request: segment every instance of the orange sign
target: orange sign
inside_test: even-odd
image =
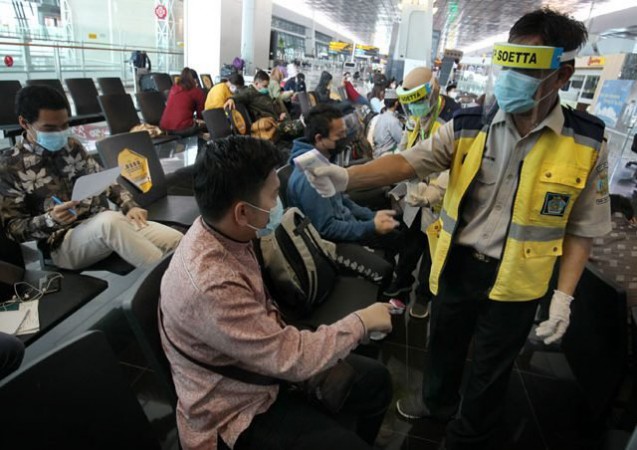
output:
[[[587,66],[604,66],[605,62],[605,58],[604,57],[596,56],[590,56],[587,62]]]

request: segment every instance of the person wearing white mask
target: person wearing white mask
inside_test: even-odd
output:
[[[127,191],[116,182],[100,194],[80,201],[70,201],[75,182],[79,177],[99,172],[101,168],[77,140],[71,136],[69,126],[70,107],[64,95],[52,88],[44,86],[28,86],[17,93],[16,110],[20,125],[24,130],[22,141],[0,155],[0,213],[2,229],[9,238],[17,242],[36,240],[39,248],[56,266],[66,269],[82,269],[108,256],[114,252],[136,267],[149,267],[178,245],[183,234],[167,226],[147,220],[147,211],[139,207]],[[109,210],[109,201],[117,206],[118,210]]]
[[[588,34],[583,23],[545,7],[522,16],[511,28],[508,42],[493,46],[491,86],[481,107],[461,110],[435,134],[405,152],[346,169],[333,165],[308,171],[308,177],[318,191],[326,193],[381,186],[449,169],[449,181],[439,219],[427,229],[433,262],[428,285],[434,295],[422,391],[399,399],[396,407],[401,416],[411,419],[427,418],[448,421],[445,446],[447,450],[500,448],[495,431],[502,418],[507,387],[512,367],[532,328],[540,298],[550,297],[548,316],[534,332],[546,344],[558,343],[569,328],[571,304],[594,239],[611,231],[608,185],[608,156],[604,123],[592,115],[560,106],[559,91],[573,75],[577,51],[584,46]],[[473,350],[465,389],[459,391],[470,343]],[[556,286],[550,283],[558,256],[560,260]]]
[[[232,73],[225,82],[216,84],[209,92],[206,99],[205,106],[206,110],[218,108],[223,108],[225,104],[236,92],[244,87],[244,77],[239,73]]]

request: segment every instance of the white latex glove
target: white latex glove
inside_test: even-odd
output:
[[[420,207],[429,206],[430,204],[429,200],[426,194],[429,187],[426,182],[422,182],[414,183],[410,182],[407,186],[407,193],[405,197],[405,201],[411,206]]]
[[[346,191],[349,179],[348,170],[335,164],[331,164],[326,166],[311,168],[305,171],[306,176],[311,184],[321,196],[326,197],[334,196],[338,192],[342,192]]]
[[[549,310],[549,319],[541,323],[536,329],[536,334],[539,338],[544,340],[544,343],[548,345],[562,338],[568,328],[570,321],[570,307],[573,297],[555,289],[551,302]]]

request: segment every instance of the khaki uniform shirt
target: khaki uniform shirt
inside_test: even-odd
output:
[[[490,127],[482,164],[475,181],[467,193],[460,219],[460,228],[454,243],[472,247],[479,252],[494,258],[500,259],[512,211],[514,196],[519,180],[519,170],[520,164],[536,143],[542,133],[561,133],[564,122],[562,110],[558,104],[541,123],[526,136],[520,136],[513,122],[512,117],[501,110],[497,113]],[[610,232],[610,204],[608,192],[608,150],[604,141],[595,165],[582,192],[574,205],[566,227],[566,233],[583,237],[598,237]],[[424,178],[434,172],[439,172],[450,168],[454,145],[453,119],[440,128],[434,136],[401,153],[415,170],[419,178]]]

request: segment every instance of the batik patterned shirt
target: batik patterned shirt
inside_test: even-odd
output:
[[[25,140],[0,154],[0,225],[9,238],[18,242],[37,240],[52,250],[59,246],[67,232],[84,221],[109,208],[108,199],[126,213],[132,208],[138,206],[133,200],[132,195],[118,184],[114,184],[101,194],[84,200],[75,208],[79,219],[68,225],[61,225],[47,220],[46,214],[52,210],[55,205],[53,195],[65,202],[70,200],[75,182],[79,177],[98,172],[102,169],[77,140],[70,138],[66,146],[58,152],[50,152],[39,145],[30,143]]]

